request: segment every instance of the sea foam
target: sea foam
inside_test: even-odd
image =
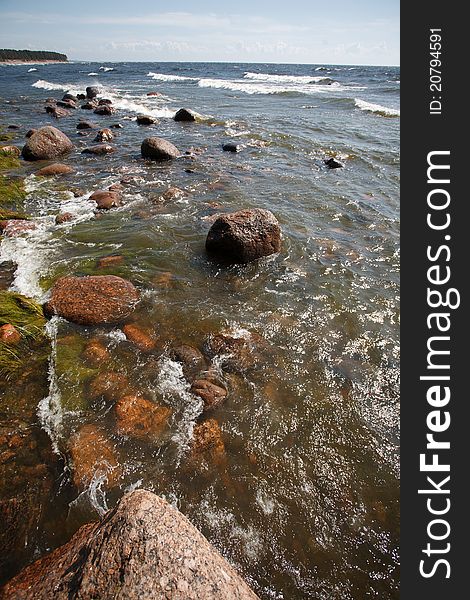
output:
[[[400,116],[400,110],[386,107],[381,105],[377,104],[370,103],[360,99],[355,99],[355,106],[364,111],[372,112],[384,116],[392,117],[396,117]]]

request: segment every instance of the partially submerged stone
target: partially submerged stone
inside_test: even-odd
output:
[[[207,411],[215,408],[222,404],[227,396],[227,390],[221,386],[208,379],[199,379],[194,381],[191,387],[191,392],[202,399],[204,403],[204,410]]]
[[[128,395],[119,399],[115,404],[116,424],[117,430],[119,434],[132,437],[139,439],[146,439],[160,435],[167,425],[167,421],[172,412],[170,408],[163,406],[159,406],[147,399],[139,395]]]
[[[128,340],[132,343],[143,352],[148,352],[154,349],[156,345],[156,341],[145,331],[141,327],[134,323],[130,323],[125,325],[122,330]]]
[[[46,177],[67,174],[73,173],[74,169],[71,166],[59,163],[54,163],[56,164],[49,165],[35,172],[35,176],[40,177]]]
[[[62,156],[73,149],[73,145],[69,138],[60,130],[51,126],[45,126],[36,131],[28,139],[22,150],[22,155],[24,159],[30,161],[52,159]]]
[[[190,453],[190,459],[201,458],[203,457],[210,460],[219,461],[225,457],[225,448],[220,427],[218,423],[215,419],[211,418],[200,423],[194,427]]]
[[[174,159],[179,157],[181,153],[173,144],[166,140],[156,137],[146,138],[142,143],[141,148],[142,157],[158,161],[164,161]]]
[[[121,197],[118,192],[108,191],[97,191],[92,194],[89,199],[96,202],[97,208],[101,209],[108,210],[115,207],[119,207],[121,204]]]
[[[51,297],[44,307],[47,314],[52,315],[56,314],[70,321],[83,325],[94,325],[108,323],[119,323],[125,320],[133,311],[139,299],[139,293],[132,283],[119,277],[111,275],[104,276],[66,277],[61,278],[56,282],[51,291]]]
[[[174,120],[178,122],[194,122],[197,120],[198,114],[190,109],[182,108],[175,113]]]
[[[82,356],[84,360],[93,366],[98,366],[109,361],[111,357],[110,353],[102,342],[96,339],[91,339],[86,345],[83,351]],[[127,384],[126,380],[123,387]]]
[[[111,371],[107,371],[99,374],[93,378],[88,387],[88,394],[91,400],[94,401],[102,398],[109,403],[115,402],[127,392],[129,388],[129,381],[125,375]]]

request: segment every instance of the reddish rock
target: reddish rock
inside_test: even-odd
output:
[[[183,345],[173,348],[170,352],[171,359],[182,364],[184,374],[187,379],[191,380],[207,367],[203,354],[198,349],[184,343]]]
[[[67,165],[58,163],[54,163],[56,164],[49,165],[35,172],[35,176],[40,177],[46,177],[65,174],[73,173],[74,169]]]
[[[82,154],[91,154],[99,156],[115,152],[115,148],[113,146],[106,144],[99,144],[94,146],[88,147],[83,150],[82,149]]]
[[[128,395],[119,399],[115,406],[117,431],[121,435],[133,437],[140,439],[145,439],[152,436],[156,436],[160,435],[166,426],[168,418],[172,412],[170,408],[159,406],[141,396],[135,395]]]
[[[69,212],[65,212],[57,215],[55,219],[55,223],[59,225],[70,221],[74,218],[73,214]]]
[[[69,448],[72,464],[73,481],[75,486],[80,490],[86,489],[94,479],[100,478],[104,478],[107,488],[117,485],[122,473],[116,457],[115,449],[103,430],[93,424],[88,424],[81,427],[79,431],[70,438]]]
[[[244,371],[254,366],[258,360],[257,350],[262,340],[257,334],[248,334],[242,337],[235,337],[231,335],[220,333],[221,334],[211,335],[204,341],[202,349],[205,355],[211,360],[217,357],[222,367],[229,371]]]
[[[100,115],[111,115],[115,113],[115,109],[112,106],[108,105],[101,105],[94,109],[94,113]]]
[[[91,400],[96,400],[103,398],[109,403],[114,402],[128,391],[129,383],[127,377],[119,373],[110,371],[98,374],[90,383],[88,389],[88,394]]]
[[[110,600],[120,598],[128,600],[260,600],[230,565],[195,527],[176,509],[164,500],[146,490],[136,490],[125,495],[115,509],[107,513],[100,522],[82,526],[69,542],[24,569],[2,589],[3,597],[20,600],[67,600],[90,599]]]
[[[219,217],[212,226],[208,234],[206,242],[206,248],[208,252],[231,262],[246,263],[279,251],[281,246],[281,231],[278,221],[270,211],[262,209],[249,209],[227,214]]]
[[[46,112],[57,119],[69,116],[70,114],[69,110],[66,109],[62,107],[59,107],[55,105],[46,105],[45,110]]]
[[[22,150],[22,155],[24,159],[29,161],[53,159],[63,155],[69,152],[73,149],[73,145],[69,138],[61,131],[51,126],[47,126],[39,129],[28,139]]]
[[[111,356],[104,344],[98,340],[93,339],[88,342],[83,351],[82,356],[84,360],[93,366],[98,366],[109,361]],[[99,384],[95,383],[95,394],[98,390]],[[127,379],[124,384],[127,385]],[[99,392],[97,395],[100,396]]]
[[[128,324],[123,327],[123,331],[129,341],[133,343],[136,347],[145,352],[155,349],[156,344],[155,340],[151,337],[143,330],[137,325],[132,323],[133,324]]]
[[[227,390],[207,379],[198,379],[191,385],[191,392],[201,398],[204,403],[204,409],[205,411],[216,408],[218,406],[224,401],[227,396]]]
[[[111,185],[108,188],[109,191],[117,192],[121,192],[123,189],[123,185],[119,183],[115,183]]]
[[[225,456],[225,448],[220,427],[217,421],[212,418],[195,425],[193,432],[193,439],[191,445],[190,458],[203,457],[218,461]]]
[[[121,198],[119,192],[105,191],[98,191],[93,193],[90,197],[90,199],[96,202],[98,208],[107,210],[121,205]]]
[[[110,129],[106,128],[99,131],[96,136],[95,139],[96,142],[106,142],[110,141],[114,139],[114,135],[112,131]]]
[[[98,259],[97,266],[99,269],[122,265],[124,262],[124,257],[121,255],[114,255],[102,257]]]
[[[45,304],[44,309],[48,315],[56,314],[70,321],[83,325],[94,325],[108,323],[119,323],[125,320],[133,311],[139,299],[139,293],[132,283],[119,277],[111,275],[106,276],[64,277],[60,278],[52,288],[50,300]]]
[[[28,233],[36,229],[37,225],[33,222],[28,220],[22,219],[12,219],[8,220],[0,221],[0,230],[4,236],[9,237],[15,237],[23,234]]]
[[[158,161],[162,161],[174,159],[179,157],[181,153],[175,146],[166,140],[156,137],[146,138],[142,143],[141,148],[142,157]]]
[[[18,157],[21,155],[21,149],[13,145],[7,145],[5,146],[1,146],[0,149],[0,153],[4,154],[5,155],[10,155]]]
[[[0,327],[0,341],[6,344],[13,345],[17,344],[21,341],[22,337],[20,333],[13,325],[9,324],[5,324]]]
[[[171,186],[162,194],[162,198],[166,201],[177,199],[184,197],[188,195],[186,191],[182,189],[175,186]]]

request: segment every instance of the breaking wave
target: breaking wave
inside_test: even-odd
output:
[[[185,76],[169,75],[151,72],[149,72],[147,76],[153,78],[151,79],[167,82],[190,81],[197,81],[197,78],[193,78]]]
[[[275,83],[289,83],[310,84],[314,84],[322,82],[333,82],[332,78],[317,76],[318,77],[306,76],[276,75],[261,73],[246,72],[243,78],[256,81],[263,81]]]
[[[370,103],[360,99],[355,99],[355,103],[356,107],[364,111],[372,112],[383,116],[392,117],[396,117],[400,116],[400,110],[386,107],[381,105],[377,104]]]

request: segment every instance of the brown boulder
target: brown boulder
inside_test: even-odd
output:
[[[151,436],[159,436],[163,430],[172,411],[169,407],[158,406],[149,400],[141,396],[135,395],[127,395],[118,400],[115,407],[117,432],[121,435],[133,437],[140,439],[145,439]]]
[[[134,344],[138,348],[143,352],[147,352],[152,350],[155,348],[156,344],[155,340],[137,325],[133,323],[124,326],[122,330],[126,336],[127,340]]]
[[[166,201],[177,199],[184,197],[188,195],[186,191],[182,189],[175,186],[170,186],[162,195],[162,199]]]
[[[186,378],[190,380],[197,376],[200,372],[206,368],[206,363],[203,354],[198,349],[184,343],[183,345],[173,348],[170,352],[171,359],[182,364],[183,372]]]
[[[73,149],[73,145],[69,138],[61,131],[51,126],[47,126],[39,129],[28,139],[22,150],[22,155],[24,159],[29,161],[53,159],[69,152]]]
[[[132,283],[119,277],[111,275],[104,276],[63,277],[58,280],[52,288],[50,300],[45,304],[44,309],[48,315],[56,314],[70,321],[83,325],[94,325],[108,323],[119,323],[125,320],[133,311],[139,299],[139,293]]]
[[[35,176],[40,177],[46,177],[58,175],[67,174],[74,172],[74,168],[64,164],[56,163],[45,167],[35,172]]]
[[[224,401],[227,396],[227,390],[219,385],[218,385],[207,379],[198,379],[191,385],[191,392],[201,398],[204,403],[204,409],[205,411],[216,408],[218,406]]]
[[[262,338],[256,334],[248,334],[242,337],[235,337],[229,334],[219,333],[221,334],[210,335],[203,343],[202,349],[206,357],[212,360],[217,356],[220,365],[228,371],[242,372],[255,366],[258,360],[257,350]]]
[[[97,208],[107,210],[121,205],[121,197],[118,192],[108,191],[96,191],[91,195],[89,199],[95,201],[97,205]]]
[[[190,455],[190,459],[201,457],[208,458],[217,461],[225,456],[225,448],[220,427],[217,421],[212,418],[198,424],[194,427]]]
[[[59,107],[55,105],[46,105],[45,110],[46,112],[57,119],[69,116],[70,114],[69,110],[66,109],[62,107]]]
[[[82,356],[84,360],[93,366],[98,366],[104,363],[109,361],[111,357],[106,347],[99,340],[93,339],[88,342],[83,351]],[[126,385],[127,381],[123,384]]]
[[[137,124],[142,125],[151,125],[156,123],[157,121],[156,119],[150,116],[146,115],[137,115],[136,120]]]
[[[68,543],[30,565],[7,583],[3,590],[3,597],[21,600],[59,600],[90,599],[111,600],[119,598],[130,600],[255,600],[259,597],[253,592],[227,561],[188,520],[185,516],[163,499],[146,490],[136,490],[125,495],[116,508],[105,515],[101,522],[84,525]]]
[[[74,109],[78,108],[75,101],[70,99],[65,99],[67,100],[60,100],[56,102],[56,105],[60,107]]]
[[[111,115],[115,113],[115,109],[111,106],[107,104],[103,105],[100,105],[96,108],[94,109],[94,113],[100,115]]]
[[[82,152],[82,154],[91,154],[99,156],[115,152],[115,148],[113,146],[106,144],[99,144],[97,145],[85,148]]]
[[[71,437],[69,447],[70,454],[72,461],[73,483],[80,490],[84,490],[91,484],[94,479],[100,478],[104,478],[106,482],[106,487],[112,487],[116,485],[121,476],[121,470],[118,463],[114,447],[102,429],[92,424],[88,424],[81,427],[79,431]]]
[[[112,131],[110,129],[106,128],[99,131],[96,136],[95,139],[96,142],[106,142],[110,141],[114,139],[114,135]]]
[[[161,161],[174,159],[179,157],[181,153],[179,151],[175,146],[166,140],[156,137],[146,138],[142,143],[141,148],[142,158],[147,158],[152,160]]]
[[[97,376],[93,378],[89,385],[88,392],[89,397],[93,401],[103,398],[108,403],[114,402],[128,391],[129,385],[127,377],[119,373],[110,371],[98,374]]]
[[[246,263],[280,251],[281,243],[281,231],[278,221],[270,211],[262,209],[248,209],[220,216],[213,224],[206,239],[206,248],[208,252],[231,262]]]
[[[72,220],[74,216],[72,213],[68,212],[64,212],[57,215],[55,219],[55,223],[59,225]]]

